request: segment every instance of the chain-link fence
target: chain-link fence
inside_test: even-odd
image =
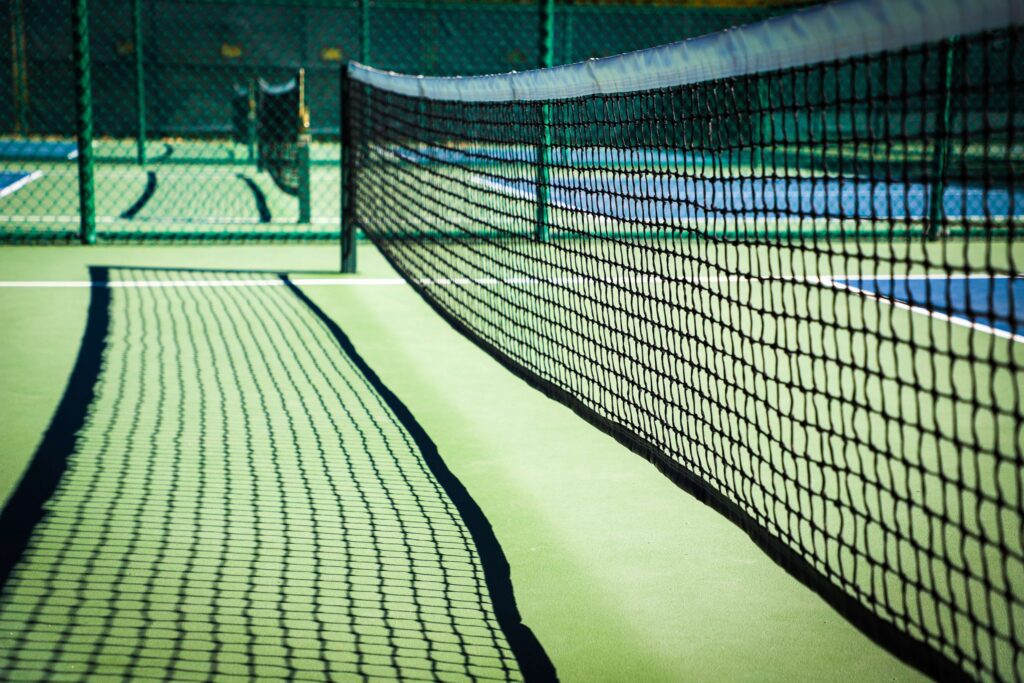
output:
[[[669,42],[785,12],[809,2],[786,0],[755,6],[638,5],[625,3],[441,2],[285,0],[76,0],[86,19],[77,74],[71,0],[0,0],[0,15],[8,20],[10,50],[0,51],[0,239],[7,241],[74,241],[83,233],[79,177],[91,173],[94,191],[95,239],[335,239],[340,229],[339,70],[346,59],[359,59],[384,69],[429,74],[473,74],[532,68],[542,63],[543,12],[554,10],[552,54],[558,64]],[[280,88],[296,79],[300,68],[304,74],[304,110],[290,120],[300,126],[290,157],[306,187],[285,187],[261,160],[259,108],[260,90]],[[93,164],[79,158],[80,135],[91,123]],[[91,106],[91,112],[76,107],[76,95]]]

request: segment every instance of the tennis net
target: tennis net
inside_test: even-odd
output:
[[[300,157],[300,140],[309,128],[305,104],[304,72],[300,70],[296,77],[284,84],[272,85],[261,79],[258,82],[257,123],[260,169],[268,172],[275,183],[283,191],[294,196],[299,196],[302,161]]]
[[[1018,235],[1024,210],[1024,57],[1022,5],[1012,0],[859,0],[834,3],[750,26],[641,52],[564,67],[489,77],[427,78],[391,74],[353,63],[346,77],[348,216],[439,313],[507,367],[614,436],[739,524],[769,554],[890,650],[934,676],[1024,681],[1024,284]]]

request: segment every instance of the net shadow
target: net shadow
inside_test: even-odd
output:
[[[341,329],[284,276],[272,273],[95,267],[87,330],[68,389],[33,463],[0,520],[4,549],[0,610],[0,679],[47,680],[70,673],[83,678],[193,680],[228,677],[328,680],[554,679],[554,671],[544,651],[518,615],[504,555],[482,513],[442,461],[428,435],[359,355]]]

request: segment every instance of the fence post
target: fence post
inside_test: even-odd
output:
[[[71,0],[73,44],[73,65],[75,80],[75,103],[79,182],[80,237],[83,244],[94,244],[96,239],[93,142],[93,116],[91,78],[91,66],[88,18],[88,0]]]
[[[573,0],[565,0],[562,8],[562,12],[564,17],[563,26],[563,35],[561,41],[562,45],[561,56],[561,62],[565,64],[572,63],[579,60],[574,59],[573,55],[574,17],[574,5]]]
[[[144,47],[143,17],[142,0],[133,0],[133,11],[132,15],[134,32],[134,45],[136,88],[137,128],[137,157],[139,165],[145,165],[147,161],[146,143],[147,139],[147,122],[145,88]]]
[[[925,233],[926,239],[936,239],[943,236],[945,229],[945,220],[944,195],[946,187],[946,175],[950,152],[951,140],[950,128],[953,90],[958,38],[955,36],[948,39],[945,46],[944,78],[942,94],[943,100],[932,152],[932,180],[929,190],[928,223]]]
[[[248,105],[246,121],[246,139],[248,162],[252,163],[256,162],[257,126],[257,85],[256,80],[251,78],[247,83],[248,97]]]
[[[356,272],[357,265],[356,242],[356,222],[354,200],[355,175],[353,167],[354,157],[352,146],[352,127],[356,118],[350,114],[352,108],[350,82],[347,63],[342,63],[340,86],[340,126],[341,160],[341,272],[348,274]]]
[[[359,0],[359,10],[360,42],[359,61],[364,64],[369,65],[371,58],[371,23],[370,0]]]
[[[536,156],[536,173],[535,177],[536,191],[535,238],[540,242],[546,242],[549,236],[548,213],[549,176],[548,171],[548,154],[551,141],[550,126],[550,105],[542,104],[539,111],[539,119],[540,139],[537,145]],[[539,27],[541,66],[546,68],[553,66],[555,0],[539,0]]]
[[[12,51],[12,90],[14,110],[14,133],[19,134],[28,134],[27,116],[28,112],[28,81],[24,16],[24,0],[13,0],[10,7]]]
[[[306,80],[305,69],[300,69],[298,73],[298,82],[300,109],[299,134],[297,142],[298,166],[298,192],[299,212],[298,223],[308,225],[311,221],[311,202],[310,179],[311,149],[310,118],[309,111],[306,101]]]

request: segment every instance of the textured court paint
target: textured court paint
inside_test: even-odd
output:
[[[0,396],[0,500],[5,502],[21,477],[58,403],[67,383],[84,328],[89,297],[89,287],[0,289]],[[86,282],[90,279],[88,265],[115,265],[129,261],[151,267],[174,267],[195,266],[279,269],[287,266],[310,275],[333,276],[332,268],[336,268],[336,255],[329,246],[282,246],[206,247],[202,249],[109,247],[86,250],[76,246],[22,247],[0,247],[0,279],[45,279]]]
[[[11,544],[0,575],[0,678],[79,669],[85,674],[133,679],[161,672],[177,679],[196,674],[262,676],[309,672],[330,680],[369,676],[522,680],[510,646],[520,626],[510,585],[487,568],[505,562],[485,520],[436,456],[428,437],[361,359],[344,334],[295,288],[117,288],[93,287],[89,330],[69,389],[26,478],[0,518],[0,531],[31,544]],[[91,267],[97,280],[170,277],[237,278],[262,275],[232,271]],[[530,651],[515,652],[521,668],[547,661],[535,643]],[[550,680],[544,667],[531,679]],[[66,464],[48,462],[63,454]]]
[[[40,290],[23,291],[5,290],[0,293],[0,393],[0,503],[5,503],[21,477],[61,399],[77,354],[85,324],[89,298],[88,289],[54,291]],[[0,255],[0,273],[11,260],[11,254],[5,252]]]
[[[672,485],[654,469],[566,410],[525,386],[438,319],[407,287],[311,287],[304,290],[329,316],[343,324],[367,362],[398,395],[437,444],[440,455],[487,515],[510,563],[520,611],[548,649],[563,680],[919,680],[918,676],[881,651],[771,562],[737,528]],[[21,248],[0,250],[0,275],[5,278],[83,279],[88,263],[287,269],[330,276],[338,261],[334,245],[317,247],[146,248]],[[50,382],[49,410],[38,418],[35,439],[52,414],[77,348],[89,290],[0,291],[0,302],[36,297],[18,308],[4,305],[5,378],[19,376],[25,386],[39,385],[33,374],[60,355],[67,368]],[[372,248],[361,244],[359,277],[395,277]],[[45,304],[62,320],[56,329],[37,321],[24,324],[35,334],[12,334],[10,326],[35,319]],[[1,423],[31,432],[5,405]],[[71,339],[49,334],[74,327]]]

